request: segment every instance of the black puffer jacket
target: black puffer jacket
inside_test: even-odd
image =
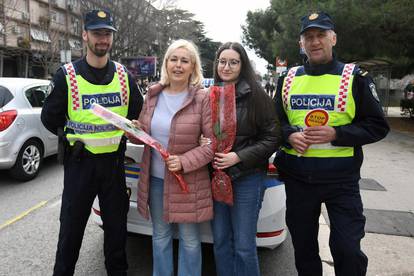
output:
[[[242,80],[236,86],[236,108],[237,124],[236,139],[231,151],[235,152],[241,160],[239,163],[225,170],[230,177],[234,180],[242,176],[248,175],[258,171],[266,171],[269,157],[277,150],[281,142],[281,133],[279,121],[278,121],[271,98],[262,91],[257,92],[256,97],[264,97],[265,106],[256,107],[255,124],[249,122],[248,115],[248,108],[254,108],[252,101],[251,102],[252,93],[248,83]]]

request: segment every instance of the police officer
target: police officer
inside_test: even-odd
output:
[[[281,177],[285,182],[287,211],[286,216],[287,225],[291,234],[295,252],[296,266],[299,276],[310,275],[322,276],[322,267],[318,245],[318,221],[321,211],[321,204],[325,203],[328,212],[330,224],[330,247],[334,262],[335,274],[342,276],[366,275],[368,258],[361,250],[360,242],[364,235],[365,220],[358,182],[360,178],[360,168],[363,160],[362,145],[375,142],[385,137],[389,129],[382,112],[372,79],[364,72],[353,64],[345,64],[338,61],[333,53],[333,48],[337,42],[333,22],[328,14],[320,12],[303,17],[301,21],[300,46],[306,56],[304,66],[292,67],[285,76],[279,79],[276,100],[276,105],[281,123],[285,143],[275,159],[275,163],[279,170]]]
[[[122,64],[109,60],[109,52],[112,46],[115,29],[111,15],[107,10],[92,10],[85,14],[82,37],[87,47],[86,57],[62,66],[54,76],[50,93],[45,102],[41,116],[42,121],[46,128],[57,135],[59,128],[64,128],[67,144],[64,160],[64,186],[60,218],[60,232],[53,275],[73,275],[82,241],[85,228],[95,196],[99,198],[103,223],[105,264],[108,275],[126,275],[127,261],[125,249],[126,241],[126,221],[129,203],[125,181],[123,157],[125,149],[125,140],[122,132],[93,114],[90,110],[91,103],[96,102],[129,119],[136,119],[141,109],[143,100],[133,79]]]

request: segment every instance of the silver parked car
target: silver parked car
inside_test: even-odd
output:
[[[286,238],[287,230],[286,232],[285,215],[286,208],[285,203],[286,197],[284,184],[280,182],[276,179],[277,175],[276,169],[272,164],[274,154],[269,160],[268,178],[266,191],[264,197],[261,210],[260,210],[256,236],[257,246],[273,249],[282,243]],[[125,166],[126,184],[129,191],[130,199],[130,207],[128,215],[127,228],[129,232],[147,235],[152,235],[152,226],[151,222],[143,218],[137,211],[137,185],[140,173],[140,163],[143,150],[143,146],[128,143],[125,160]],[[200,232],[202,242],[213,243],[210,222],[205,222],[201,224]],[[96,198],[92,209],[92,218],[98,225],[102,225],[101,215],[98,198]]]
[[[41,122],[40,117],[42,106],[47,95],[48,87],[50,82],[47,80],[23,78],[0,78],[0,169],[7,169],[14,178],[24,181],[30,180],[37,176],[44,157],[57,153],[57,137],[46,129]]]

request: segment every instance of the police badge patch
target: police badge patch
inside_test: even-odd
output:
[[[52,90],[53,92],[54,86],[55,86],[53,81],[52,80],[49,84],[47,91],[46,97],[51,94]]]
[[[312,13],[308,18],[310,20],[314,20],[318,18],[319,16],[320,15],[316,13]]]
[[[102,18],[106,18],[107,14],[103,11],[99,11],[97,14],[98,17]]]
[[[376,89],[375,84],[371,82],[369,85],[369,87],[373,96],[377,102],[380,102],[380,100],[377,93]]]

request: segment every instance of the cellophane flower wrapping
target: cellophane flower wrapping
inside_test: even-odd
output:
[[[220,153],[229,153],[233,146],[236,135],[236,114],[235,91],[235,84],[226,85],[220,84],[219,85],[215,85],[210,88],[210,99],[212,114],[212,122],[213,132],[212,143],[214,151]],[[229,205],[233,205],[233,193],[231,179],[224,171],[217,168],[213,163],[214,170],[212,180],[212,191],[214,200],[223,202]]]
[[[94,114],[100,117],[119,128],[129,133],[147,145],[158,151],[165,161],[170,155],[168,151],[156,140],[151,136],[145,132],[141,129],[132,124],[132,122],[125,118],[121,116],[98,104],[92,104],[91,110]],[[184,193],[188,193],[189,189],[188,185],[185,181],[183,175],[177,172],[171,172],[175,177],[181,189]]]

